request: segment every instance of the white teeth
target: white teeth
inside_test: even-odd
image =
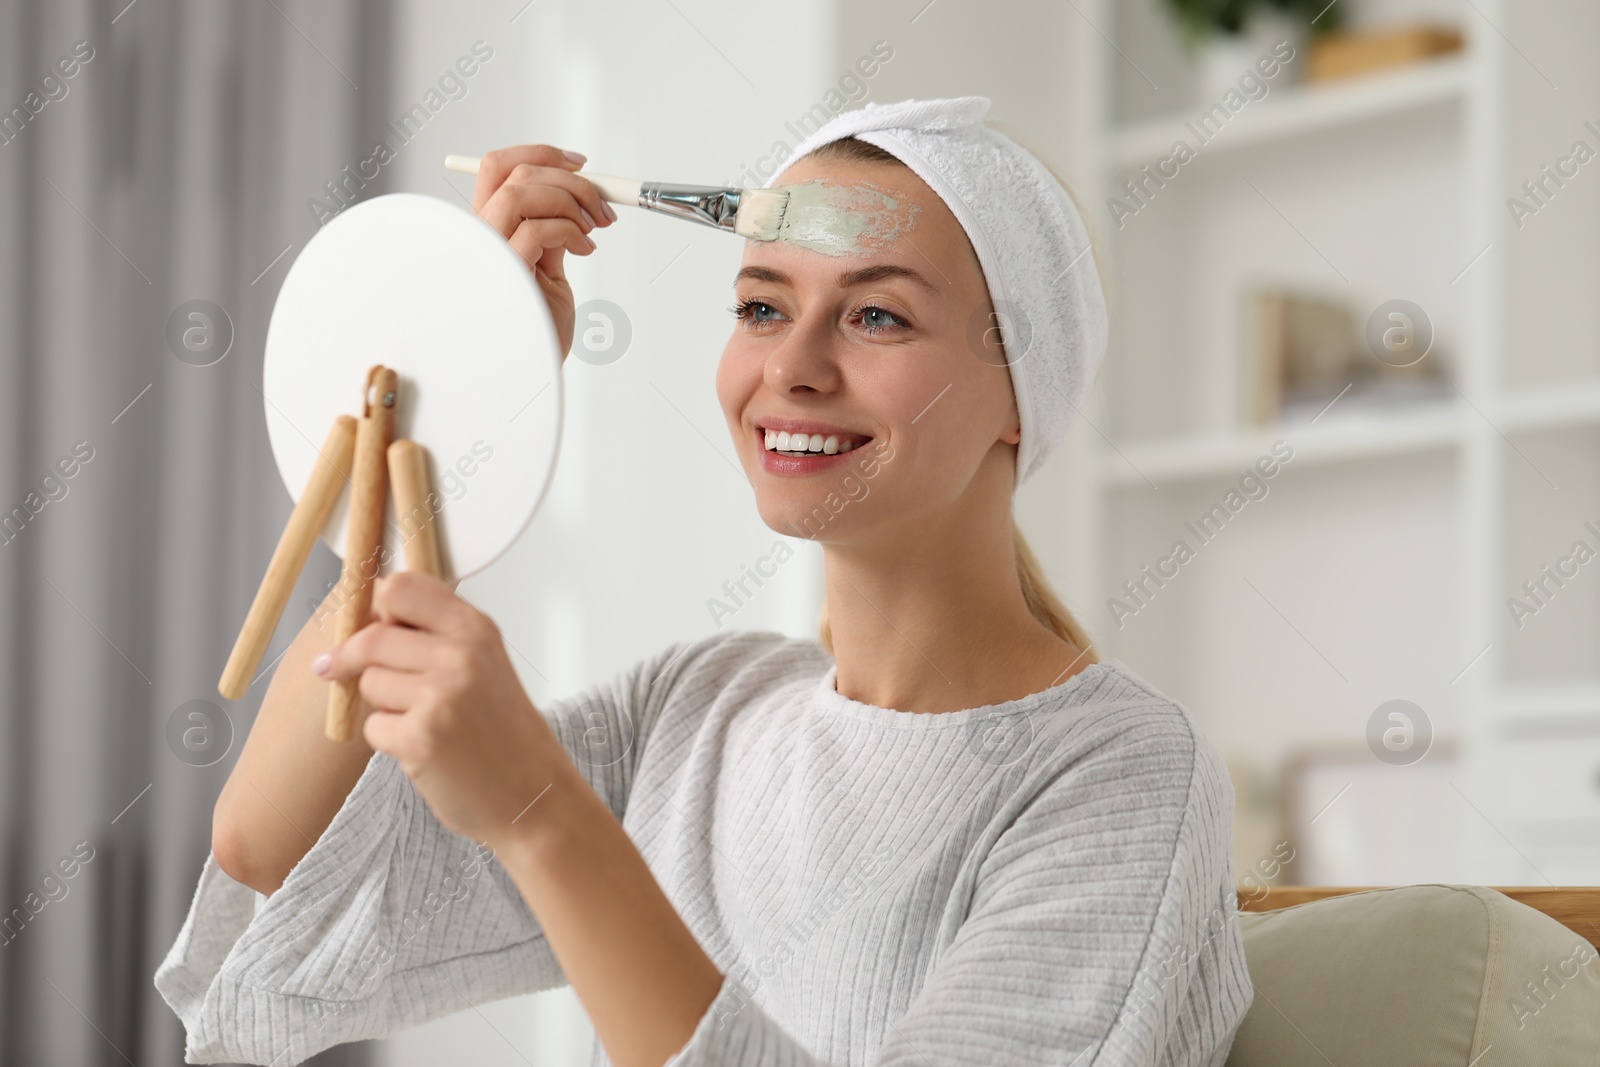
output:
[[[794,433],[764,429],[763,434],[764,447],[769,451],[779,451],[794,454],[805,453],[836,454],[848,452],[860,446],[864,442],[853,435]]]

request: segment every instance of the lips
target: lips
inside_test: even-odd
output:
[[[871,440],[871,435],[816,421],[774,418],[758,422],[756,431],[763,448],[768,452],[797,456],[821,454],[830,456],[850,452]]]
[[[845,461],[853,451],[872,440],[872,436],[842,427],[817,421],[774,418],[758,422],[754,431],[757,442],[762,448],[762,466],[767,472],[782,475],[801,475],[815,473]]]

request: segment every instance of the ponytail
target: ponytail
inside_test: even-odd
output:
[[[1025,600],[1033,616],[1058,636],[1083,652],[1088,664],[1098,662],[1099,658],[1091,638],[1049,584],[1041,566],[1026,541],[1019,527],[1013,521],[1013,535],[1019,580]]]

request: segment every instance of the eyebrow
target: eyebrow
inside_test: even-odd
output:
[[[914,282],[935,293],[939,292],[938,288],[916,271],[908,267],[892,264],[878,264],[839,273],[835,282],[841,289],[891,278],[901,278]],[[785,273],[768,267],[744,266],[737,272],[734,281],[749,279],[777,284],[792,285],[792,279]]]

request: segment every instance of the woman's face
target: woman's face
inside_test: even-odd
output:
[[[786,169],[781,185],[821,180],[897,201],[890,240],[867,241],[853,254],[832,255],[780,241],[748,242],[735,286],[739,317],[720,362],[716,381],[719,398],[764,522],[779,533],[825,541],[852,542],[871,531],[927,530],[968,499],[1011,491],[1019,429],[1015,403],[980,267],[963,229],[941,199],[906,166],[883,162],[818,161],[807,158]],[[789,450],[808,449],[814,433],[836,451],[789,457],[768,447],[768,431],[790,433]]]

